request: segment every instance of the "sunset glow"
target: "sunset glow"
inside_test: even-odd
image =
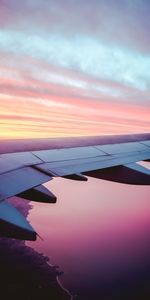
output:
[[[33,1],[5,0],[0,3],[0,127],[0,138],[24,138],[95,135],[148,132],[150,131],[150,49],[149,24],[150,3],[146,1],[125,1],[121,4],[116,0],[106,1],[84,1],[54,0],[46,1],[41,0]]]

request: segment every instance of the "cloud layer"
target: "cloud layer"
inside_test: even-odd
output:
[[[113,1],[75,1],[71,0],[57,1],[30,1],[9,0],[0,2],[0,103],[1,107],[0,114],[0,137],[39,137],[104,134],[136,132],[150,132],[150,42],[149,33],[150,23],[149,19],[150,5],[149,1]]]

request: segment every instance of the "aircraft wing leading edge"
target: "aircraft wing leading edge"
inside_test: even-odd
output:
[[[77,143],[68,142],[66,139],[66,144],[61,140],[49,142],[50,140],[31,141],[28,143],[22,140],[17,143],[11,142],[7,148],[6,145],[1,144],[0,151],[0,235],[5,235],[13,237],[36,240],[36,233],[21,214],[8,204],[5,200],[13,196],[18,196],[29,200],[45,202],[56,202],[56,196],[50,191],[41,185],[57,176],[75,180],[87,180],[87,176],[129,184],[133,184],[150,185],[150,170],[136,163],[139,161],[150,161],[150,134],[145,135],[139,135],[101,138],[87,138],[87,143],[85,138],[75,139]]]

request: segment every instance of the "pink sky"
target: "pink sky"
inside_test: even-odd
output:
[[[148,132],[150,131],[150,72],[149,39],[148,26],[150,5],[145,1],[131,4],[127,0],[122,7],[118,1],[111,0],[109,8],[104,1],[86,1],[71,3],[67,0],[61,1],[29,1],[22,3],[17,0],[7,0],[0,4],[1,17],[0,22],[0,56],[1,60],[0,71],[0,138],[31,138],[41,137],[95,135]]]
[[[149,190],[149,186],[137,186],[121,184],[91,178],[86,182],[80,182],[57,178],[45,185],[58,197],[56,204],[47,204],[33,203],[34,209],[30,211],[29,219],[36,230],[43,239],[38,238],[36,242],[28,242],[27,244],[32,247],[48,256],[51,264],[58,264],[65,273],[62,279],[66,281],[65,284],[72,281],[75,287],[80,286],[77,279],[78,275],[81,282],[89,280],[89,274],[90,274],[92,282],[98,271],[98,276],[97,281],[101,282],[100,275],[107,280],[111,277],[112,279],[116,275],[118,268],[129,272],[146,260],[149,254],[148,237],[150,223]]]

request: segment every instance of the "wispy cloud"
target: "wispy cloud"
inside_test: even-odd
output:
[[[150,112],[150,83],[149,24],[150,3],[146,1],[118,1],[110,0],[109,5],[104,1],[71,1],[67,0],[35,1],[3,0],[0,4],[0,55],[1,59],[0,74],[0,103],[1,107],[0,116],[0,137],[6,137],[15,136],[20,137],[37,136],[82,135],[136,132],[146,132],[150,130],[149,116]]]

